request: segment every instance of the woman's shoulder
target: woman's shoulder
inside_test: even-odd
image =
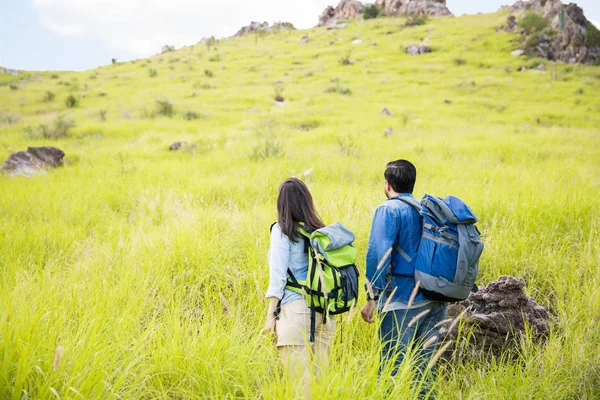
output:
[[[272,237],[276,236],[277,237],[281,237],[285,239],[285,240],[289,240],[287,236],[282,231],[280,224],[277,222],[273,223],[270,228],[271,236]]]

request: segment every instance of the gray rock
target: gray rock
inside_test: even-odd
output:
[[[525,51],[521,49],[518,49],[513,51],[512,50],[511,55],[516,57],[521,56],[525,54]]]
[[[303,45],[307,44],[309,41],[309,36],[307,35],[300,39],[300,42],[299,40],[298,44]]]
[[[383,115],[387,116],[391,116],[393,115],[391,111],[386,107],[385,107],[381,110],[380,114]]]
[[[354,0],[341,0],[339,4],[334,8],[330,6],[327,7],[320,16],[318,26],[327,26],[328,28],[336,25],[338,21],[345,20],[352,20],[357,19],[362,16],[362,12],[364,7],[360,1]]]
[[[431,52],[431,48],[425,45],[412,44],[407,47],[405,51],[407,54],[414,55],[418,55],[422,54],[429,53]]]
[[[392,128],[391,127],[387,127],[384,132],[384,137],[387,137],[393,135],[394,132]]]
[[[31,175],[44,172],[47,168],[55,168],[63,165],[63,160],[65,153],[56,147],[29,147],[27,151],[19,151],[10,155],[0,169],[11,175]]]
[[[172,144],[171,144],[169,148],[169,151],[176,151],[181,149],[185,142],[176,142]]]

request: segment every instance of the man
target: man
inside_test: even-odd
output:
[[[422,374],[435,350],[439,329],[438,323],[446,318],[446,304],[429,299],[414,289],[417,284],[414,280],[412,262],[416,255],[421,237],[422,223],[418,211],[400,198],[413,203],[417,202],[412,195],[416,179],[416,167],[406,159],[389,162],[384,173],[385,181],[384,191],[388,199],[376,209],[373,220],[366,261],[367,295],[368,301],[361,311],[362,317],[367,323],[374,323],[373,315],[376,308],[380,313],[381,319],[378,335],[381,342],[381,354],[382,368],[387,361],[394,362],[392,375],[396,374],[407,350],[411,346],[420,356],[419,370]],[[427,394],[428,390],[425,386],[420,394]]]

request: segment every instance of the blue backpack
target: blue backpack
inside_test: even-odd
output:
[[[425,194],[420,203],[412,197],[402,197],[394,198],[406,203],[418,211],[422,219],[423,226],[421,239],[417,253],[411,256],[395,245],[394,250],[414,267],[414,280],[419,283],[420,291],[433,300],[452,302],[462,301],[468,297],[472,288],[476,288],[475,283],[478,272],[478,262],[484,248],[479,232],[475,225],[478,220],[476,216],[464,202],[454,196],[450,196],[443,199]]]

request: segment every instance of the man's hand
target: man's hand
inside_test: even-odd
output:
[[[376,302],[373,300],[369,300],[361,310],[361,315],[364,321],[368,323],[374,323],[373,317],[374,311],[376,307]]]

